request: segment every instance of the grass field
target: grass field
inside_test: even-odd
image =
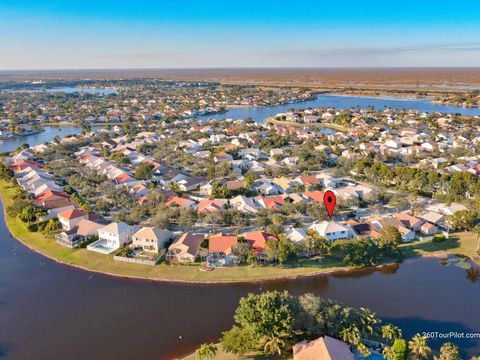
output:
[[[458,233],[450,234],[450,237],[444,241],[440,242],[424,241],[417,241],[410,243],[401,245],[402,253],[403,251],[405,257],[426,256],[430,255],[435,256],[446,254],[453,254],[466,256],[478,262],[480,261],[480,258],[476,252],[477,246],[477,240],[475,234],[470,232],[460,232]]]
[[[218,268],[213,271],[207,272],[200,271],[198,264],[192,265],[171,265],[164,263],[154,266],[127,263],[115,261],[112,255],[104,255],[82,249],[70,249],[57,244],[53,238],[49,238],[38,232],[28,232],[25,225],[20,219],[5,214],[6,222],[12,234],[26,245],[40,253],[59,262],[93,271],[119,276],[168,281],[201,282],[241,282],[256,281],[318,274],[350,269],[337,261],[329,259],[324,259],[319,263],[314,260],[304,259],[287,263],[282,266],[278,265],[254,266],[242,266],[227,268]],[[475,257],[476,241],[473,234],[467,233],[460,233],[441,243],[419,242],[402,245],[402,249],[407,257],[452,253]],[[0,192],[5,210],[13,201],[12,196],[16,189],[4,181],[0,179]]]

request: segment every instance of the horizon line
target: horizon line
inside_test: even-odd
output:
[[[41,72],[55,71],[53,72],[66,71],[178,71],[201,70],[314,70],[343,69],[358,69],[362,70],[367,69],[480,69],[480,66],[457,66],[453,65],[433,66],[418,66],[413,65],[411,66],[319,66],[312,67],[298,66],[284,66],[280,67],[276,66],[256,66],[234,67],[164,67],[160,68],[148,67],[125,68],[121,67],[103,68],[48,68],[30,69],[26,68],[16,69],[0,69],[0,72],[4,73],[11,72],[32,72],[36,71]]]

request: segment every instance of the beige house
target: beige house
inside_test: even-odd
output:
[[[184,233],[176,238],[172,244],[169,248],[166,257],[167,261],[189,263],[187,262],[193,263],[197,257],[199,253],[201,243],[204,241],[204,235],[200,234]]]
[[[158,253],[161,249],[165,248],[167,243],[174,237],[174,234],[168,230],[154,227],[144,227],[132,235],[132,248],[140,248],[145,251]]]

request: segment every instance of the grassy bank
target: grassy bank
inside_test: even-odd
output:
[[[480,256],[476,253],[477,243],[476,235],[471,232],[462,232],[458,233],[450,234],[449,238],[442,242],[422,241],[417,241],[410,243],[401,245],[402,252],[406,258],[420,256],[439,256],[448,254],[452,254],[469,257],[477,262],[480,262]]]
[[[324,259],[319,263],[311,259],[305,259],[289,262],[283,265],[255,266],[242,266],[227,268],[219,268],[209,272],[201,272],[198,265],[171,265],[163,263],[155,266],[133,264],[115,261],[112,255],[104,255],[82,249],[70,249],[57,244],[53,238],[47,237],[39,232],[29,232],[24,224],[19,218],[10,216],[5,211],[5,220],[13,236],[32,249],[56,261],[88,270],[124,277],[131,277],[156,280],[169,281],[198,282],[241,282],[256,281],[313,275],[350,269],[338,261],[330,259]],[[475,254],[476,246],[476,240],[472,233],[460,233],[441,243],[423,242],[418,242],[402,245],[402,249],[407,257],[431,255],[440,255],[448,253],[459,254],[478,259]],[[0,192],[5,210],[13,202],[14,188],[4,181],[0,179]]]

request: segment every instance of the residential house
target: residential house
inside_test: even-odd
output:
[[[396,219],[397,219],[408,229],[415,231],[419,231],[421,226],[423,223],[422,219],[417,218],[406,213],[398,213],[394,215]]]
[[[354,360],[355,358],[354,354],[352,353],[348,344],[340,340],[328,336],[324,336],[312,341],[305,340],[294,345],[293,348],[293,360]]]
[[[403,242],[407,242],[411,241],[415,239],[415,231],[411,230],[411,229],[406,227],[405,224],[408,221],[402,221],[397,218],[393,217],[391,218],[384,218],[372,219],[371,222],[376,228],[379,232],[389,226],[396,228],[400,232]]]
[[[306,191],[303,193],[303,197],[308,200],[310,201],[314,201],[323,203],[323,198],[324,194],[323,192],[318,190],[313,190],[315,191]]]
[[[321,236],[327,239],[331,243],[337,240],[349,240],[356,236],[351,228],[348,224],[343,225],[334,221],[323,221],[321,222],[312,224],[309,228],[309,230],[313,230],[317,232]]]
[[[161,229],[156,227],[144,227],[132,235],[132,248],[139,248],[145,251],[158,253],[160,250],[165,248],[168,242],[174,238],[174,234],[170,231],[165,229]]]
[[[356,237],[361,238],[377,238],[381,237],[381,234],[375,227],[371,222],[357,222],[353,220],[349,220],[345,223],[349,225],[350,225],[356,236]]]
[[[104,254],[108,254],[131,242],[131,236],[138,230],[138,226],[131,226],[123,222],[119,223],[113,222],[101,228],[98,231],[99,240],[87,246],[88,250],[99,252]]]
[[[69,230],[66,230],[60,233],[55,235],[56,242],[60,244],[69,248],[75,248],[79,246],[83,243],[93,238],[98,235],[98,230],[106,225],[104,223],[96,221],[92,221],[87,219],[81,219],[76,226]]]
[[[195,202],[187,196],[185,195],[181,197],[175,196],[170,197],[165,203],[166,206],[177,206],[183,208],[193,207],[195,204]]]
[[[235,263],[236,257],[233,253],[234,247],[237,245],[238,237],[236,234],[227,234],[219,233],[210,236],[208,240],[208,253],[207,262],[214,266],[219,266],[232,265]]]
[[[276,195],[278,196],[270,196],[266,197],[258,196],[255,199],[258,204],[262,207],[269,210],[276,210],[280,208],[285,204],[285,200],[284,196],[280,195]]]
[[[65,207],[71,205],[70,199],[70,195],[64,192],[60,192],[53,190],[49,189],[42,193],[36,198],[32,201],[35,206],[43,207],[45,209],[49,210],[49,209]]]
[[[198,207],[197,210],[198,214],[203,214],[220,211],[220,210],[224,209],[226,202],[226,200],[222,199],[203,199],[198,203]]]
[[[290,228],[285,231],[285,235],[292,241],[296,243],[299,243],[304,241],[308,236],[308,235],[305,230],[306,229],[294,227]]]
[[[297,183],[288,178],[284,177],[273,178],[272,182],[281,188],[283,193],[289,193],[293,192]]]
[[[288,166],[293,166],[297,165],[299,161],[299,157],[297,156],[292,156],[288,157],[287,156],[284,160],[283,158],[283,163],[287,165]]]
[[[306,190],[313,190],[321,186],[320,180],[317,176],[311,175],[307,176],[299,176],[294,180],[298,183],[304,185]]]
[[[253,190],[260,194],[264,196],[271,195],[276,195],[281,193],[282,192],[281,188],[277,185],[267,180],[258,180],[254,182],[253,186]]]
[[[239,195],[229,200],[231,201],[229,201],[231,207],[238,210],[242,212],[251,213],[257,213],[258,211],[258,207],[254,200],[245,196],[241,195]]]
[[[445,222],[445,215],[432,211],[430,211],[420,216],[420,218],[426,222],[436,226],[438,228],[444,228],[446,227]]]
[[[63,229],[67,231],[71,230],[72,229],[77,226],[79,222],[83,219],[88,219],[88,213],[84,211],[79,209],[74,208],[72,209],[64,210],[57,215],[58,219],[61,224]]]
[[[264,253],[266,246],[267,241],[271,240],[275,241],[277,239],[269,235],[263,231],[257,231],[253,232],[243,233],[242,236],[250,245],[254,254],[260,258],[260,259],[264,258],[265,254]]]
[[[193,177],[188,177],[183,179],[176,182],[179,186],[180,190],[184,192],[191,191],[207,183],[207,179],[206,177],[198,176],[191,176]]]
[[[167,261],[174,262],[189,263],[193,263],[199,254],[200,246],[204,240],[204,235],[201,234],[185,233],[178,236],[173,242],[168,249],[166,256]]]
[[[437,227],[430,223],[426,222],[420,226],[420,230],[423,234],[428,235],[434,235],[438,233],[439,231]]]

